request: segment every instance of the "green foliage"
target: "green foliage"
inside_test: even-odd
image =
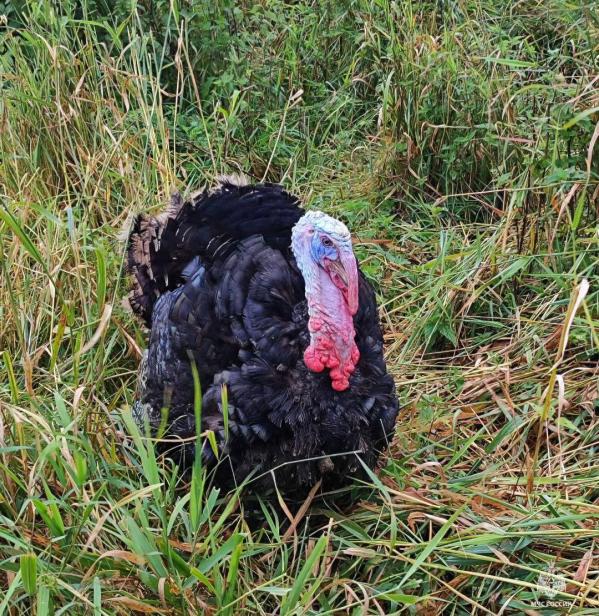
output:
[[[572,613],[594,613],[599,606],[596,579],[599,338],[597,92],[599,18],[594,3],[534,0],[515,3],[358,0],[245,2],[190,0],[29,0],[0,5],[0,161],[0,613],[86,613],[329,614],[522,613],[547,595],[538,580],[549,570],[566,584],[555,599],[572,602]],[[368,484],[351,488],[361,502],[341,512],[329,501],[317,501],[291,532],[280,506],[261,501],[253,512],[212,486],[199,462],[187,478],[157,457],[152,439],[137,429],[130,417],[138,353],[145,334],[121,304],[126,292],[121,235],[136,212],[159,209],[173,188],[194,189],[222,173],[238,171],[285,185],[306,201],[348,221],[363,270],[378,289],[389,363],[404,405],[384,468]],[[591,283],[585,298],[576,302],[585,279]]]

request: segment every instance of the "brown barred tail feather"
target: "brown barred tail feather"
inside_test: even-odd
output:
[[[127,260],[128,269],[133,278],[129,302],[135,314],[141,317],[149,326],[154,303],[163,292],[177,285],[180,269],[185,265],[174,258],[174,251],[176,243],[176,219],[183,205],[183,200],[180,194],[176,192],[172,195],[170,203],[165,211],[154,217],[141,214],[135,219],[129,238]]]

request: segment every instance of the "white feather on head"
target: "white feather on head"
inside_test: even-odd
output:
[[[329,235],[341,242],[346,243],[351,241],[351,235],[345,224],[339,220],[328,215],[321,211],[313,210],[305,213],[294,226],[292,232],[292,243],[294,237],[312,228],[316,229]]]

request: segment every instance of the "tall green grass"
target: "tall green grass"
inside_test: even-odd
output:
[[[599,341],[598,217],[599,17],[593,2],[534,1],[392,2],[373,0],[310,2],[93,1],[29,2],[1,6],[0,64],[0,614],[120,613],[309,614],[503,614],[545,609],[590,615],[599,609],[597,572]],[[329,499],[286,511],[274,503],[261,503],[262,528],[252,524],[237,496],[219,493],[197,467],[190,484],[155,456],[152,442],[137,432],[128,415],[144,333],[121,303],[127,291],[121,235],[136,212],[160,209],[173,189],[195,189],[222,172],[238,171],[284,184],[308,203],[342,217],[352,228],[361,265],[378,290],[389,361],[403,406],[394,440],[380,472],[354,491],[361,501],[341,512]],[[535,607],[535,601],[566,601],[570,607]],[[548,596],[541,574],[554,581],[555,597]]]

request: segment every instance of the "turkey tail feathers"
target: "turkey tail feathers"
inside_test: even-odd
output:
[[[251,184],[250,178],[246,175],[242,173],[233,173],[231,174],[226,174],[218,175],[216,179],[218,185],[217,190],[222,187],[227,185],[236,187],[240,187],[247,186]]]
[[[153,306],[157,298],[169,288],[169,282],[173,283],[177,275],[176,266],[182,267],[186,264],[179,264],[171,258],[175,247],[176,237],[177,217],[183,205],[183,201],[179,193],[174,193],[166,210],[157,216],[152,217],[141,214],[135,219],[129,238],[127,254],[127,263],[128,269],[133,279],[132,288],[129,298],[129,302],[134,312],[150,325]]]
[[[153,306],[160,295],[181,285],[185,281],[188,263],[197,256],[203,264],[209,264],[227,257],[245,238],[255,235],[262,236],[266,244],[285,253],[289,250],[292,228],[303,213],[297,198],[289,194],[280,186],[272,184],[250,184],[247,177],[236,174],[232,176],[220,176],[215,189],[194,194],[184,201],[178,193],[174,194],[166,211],[154,217],[137,216],[129,238],[127,267],[134,280],[129,300],[132,310],[150,326]]]

